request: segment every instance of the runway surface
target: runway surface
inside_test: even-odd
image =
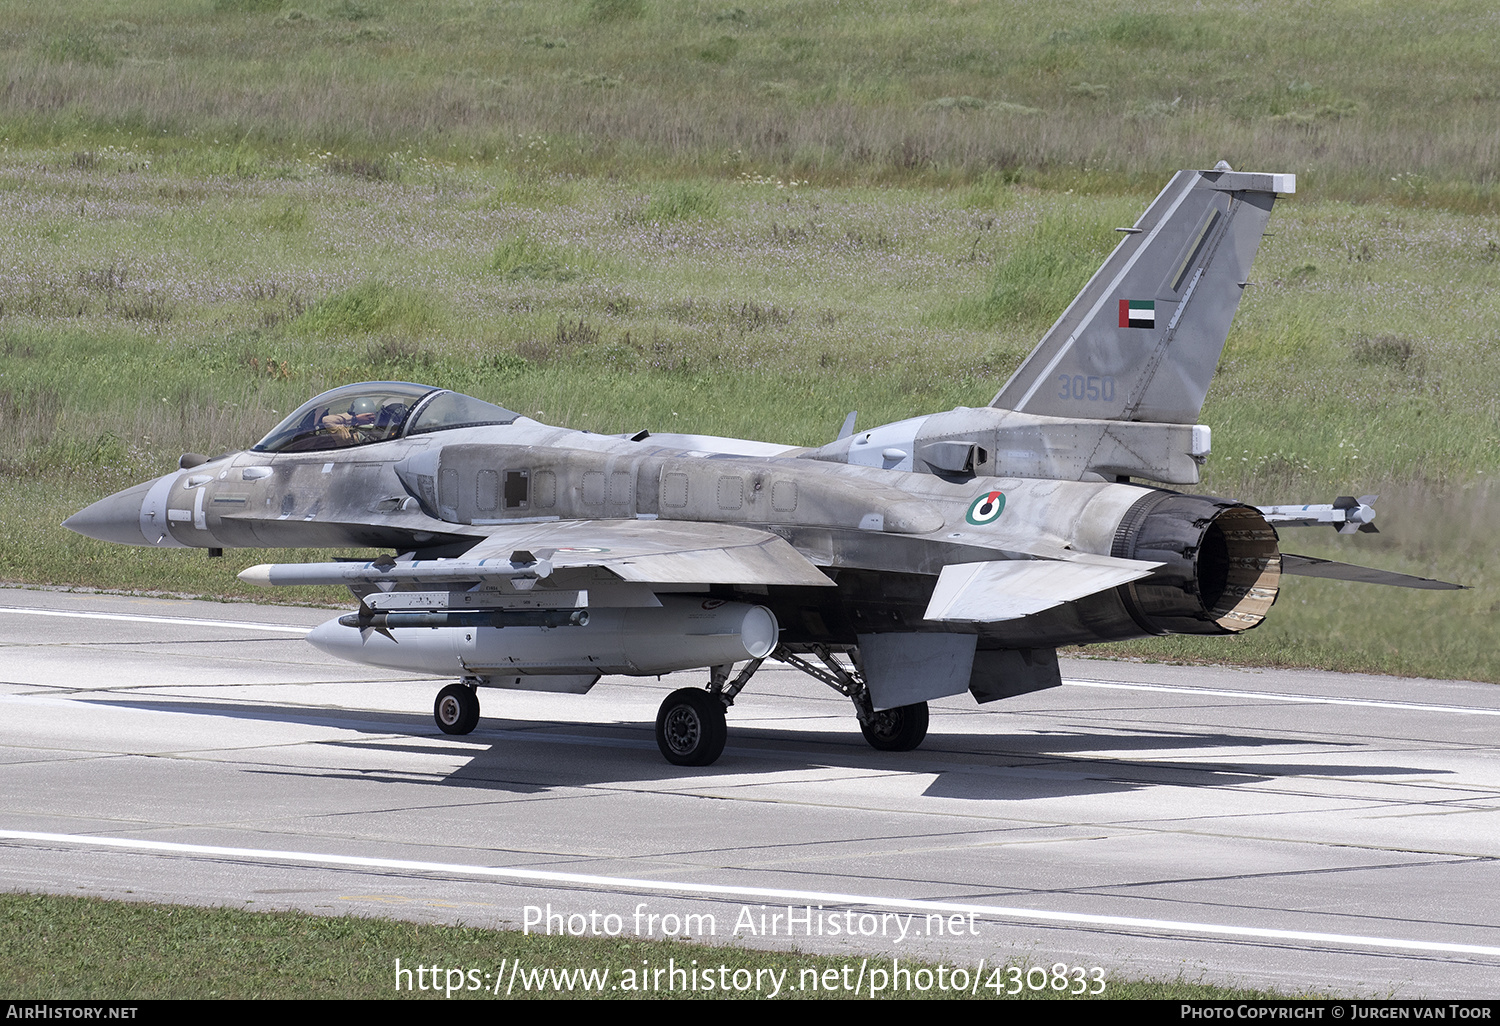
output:
[[[1131,976],[1200,979],[1356,996],[1495,997],[1500,991],[1500,760],[1500,686],[1335,674],[1065,661],[1065,687],[981,708],[966,697],[935,703],[928,742],[916,753],[878,753],[864,745],[847,701],[791,669],[762,670],[731,711],[729,748],[713,768],[675,769],[658,755],[651,732],[657,705],[670,689],[700,683],[698,673],[655,679],[607,678],[585,697],[484,690],[481,726],[463,739],[440,734],[430,712],[439,683],[332,662],[299,639],[333,611],[0,588],[0,889],[520,927],[529,913],[560,929],[664,935],[803,951],[925,958],[959,966],[1096,966]]]

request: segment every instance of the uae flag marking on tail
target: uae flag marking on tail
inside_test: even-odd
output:
[[[1119,300],[1119,327],[1124,328],[1155,328],[1155,301]]]

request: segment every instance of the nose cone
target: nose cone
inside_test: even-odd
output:
[[[99,540],[121,544],[138,545],[150,545],[141,528],[142,506],[148,492],[156,482],[147,481],[116,493],[96,502],[65,520],[62,526],[77,533]]]

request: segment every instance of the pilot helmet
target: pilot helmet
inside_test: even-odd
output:
[[[357,417],[361,415],[371,415],[379,412],[380,404],[373,396],[361,396],[354,399],[351,403],[348,411],[350,415]]]

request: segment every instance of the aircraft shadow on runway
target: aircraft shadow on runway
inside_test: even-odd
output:
[[[650,723],[596,723],[488,718],[473,733],[456,739],[436,732],[429,717],[418,715],[175,700],[107,699],[91,703],[139,710],[332,727],[375,735],[366,739],[309,740],[307,744],[400,756],[463,752],[468,761],[452,772],[427,774],[403,769],[255,769],[256,773],[377,782],[425,783],[530,794],[558,787],[784,773],[823,768],[932,774],[925,796],[975,800],[1024,800],[1134,791],[1155,787],[1241,787],[1300,777],[1356,778],[1434,775],[1432,767],[1303,761],[1238,762],[1224,750],[1284,746],[1349,749],[1357,742],[1236,733],[1130,729],[1105,734],[1078,730],[1018,734],[945,732],[931,734],[920,751],[886,754],[869,749],[855,731],[734,726],[724,755],[713,768],[674,767],[660,762]],[[1213,750],[1213,758],[1160,761],[1109,752]]]

